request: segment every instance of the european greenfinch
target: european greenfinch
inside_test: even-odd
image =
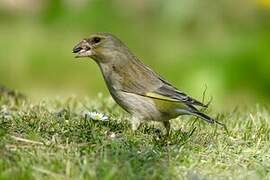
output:
[[[166,134],[169,135],[170,129],[170,124],[169,120],[177,117],[181,115],[194,115],[210,123],[220,123],[207,115],[199,111],[195,106],[207,107],[208,106],[182,92],[165,80],[139,60],[127,47],[127,46],[116,37],[111,34],[98,32],[100,33],[95,33],[79,42],[73,49],[73,53],[76,53],[76,58],[87,57],[93,59],[98,64],[110,93],[114,100],[125,110],[132,115],[131,119],[132,129],[136,130],[143,121],[158,121],[163,123],[166,130]]]

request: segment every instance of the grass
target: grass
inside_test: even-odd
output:
[[[219,115],[219,120],[227,125],[228,133],[219,126],[207,124],[192,117],[182,117],[172,121],[173,129],[169,139],[166,143],[160,136],[158,124],[146,124],[136,132],[132,132],[128,121],[129,117],[109,98],[99,97],[94,100],[86,98],[80,99],[74,97],[64,100],[55,99],[35,103],[23,96],[16,93],[0,93],[0,179],[189,179],[193,180],[202,179],[270,179],[270,113],[267,107],[256,106],[248,108],[237,108],[232,112]],[[83,115],[84,111],[97,111],[109,116],[109,121],[98,121]],[[196,127],[194,132],[190,137],[190,133]]]

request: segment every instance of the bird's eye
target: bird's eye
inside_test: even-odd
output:
[[[101,40],[102,39],[98,37],[94,37],[93,40],[94,43],[99,43]]]

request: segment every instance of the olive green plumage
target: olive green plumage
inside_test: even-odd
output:
[[[218,122],[199,111],[195,106],[207,107],[204,104],[190,97],[173,86],[144,64],[116,37],[108,33],[96,33],[87,38],[84,39],[73,48],[73,53],[77,53],[76,57],[90,57],[97,63],[100,68],[110,93],[116,102],[124,109],[132,115],[132,126],[135,130],[141,122],[150,120],[163,122],[167,130],[168,135],[170,128],[169,120],[175,118],[180,115],[194,115],[210,123]]]

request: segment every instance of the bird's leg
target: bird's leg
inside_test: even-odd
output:
[[[140,120],[138,118],[132,117],[131,122],[133,132],[134,131],[135,131],[140,128],[142,124]]]
[[[169,137],[170,131],[170,122],[168,121],[163,121],[163,124],[166,130],[166,132],[165,136],[168,137]]]

